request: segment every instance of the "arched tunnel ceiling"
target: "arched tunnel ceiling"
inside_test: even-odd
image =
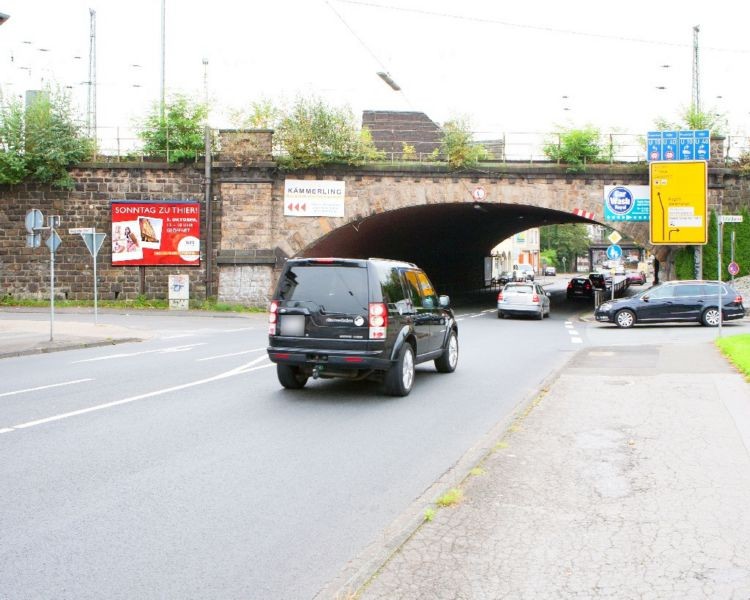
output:
[[[374,215],[336,229],[303,252],[303,256],[312,257],[338,256],[359,258],[376,257],[404,260],[416,263],[425,270],[439,289],[456,291],[476,288],[483,281],[483,258],[489,255],[492,248],[505,239],[516,233],[533,227],[570,222],[590,222],[570,213],[530,206],[486,203],[454,203],[414,206]]]

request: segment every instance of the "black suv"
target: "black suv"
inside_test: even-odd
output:
[[[434,360],[436,369],[443,373],[454,372],[458,359],[457,325],[447,296],[438,296],[425,273],[414,264],[383,259],[297,258],[286,261],[270,305],[268,356],[277,366],[278,379],[284,388],[299,389],[305,385],[309,377],[362,379],[375,378],[383,381],[386,393],[397,396],[407,396],[413,387],[415,364]]]

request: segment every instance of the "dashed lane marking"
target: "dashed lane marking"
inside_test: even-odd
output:
[[[134,396],[78,410],[60,414],[0,429],[0,433],[8,433],[74,417],[110,408],[161,395],[197,386],[242,374],[273,366],[271,362],[257,366],[260,362],[268,360],[267,356],[262,356],[236,368],[214,376]]]
[[[92,378],[84,378],[69,381],[23,389],[8,392],[0,393],[0,397],[4,397],[26,393],[59,387],[77,384],[95,380]]]

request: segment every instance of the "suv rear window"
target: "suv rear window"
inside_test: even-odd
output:
[[[366,267],[335,265],[296,265],[290,267],[285,273],[279,288],[279,299],[288,307],[305,307],[325,313],[359,313],[368,311],[368,284]]]

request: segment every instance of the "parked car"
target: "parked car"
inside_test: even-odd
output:
[[[506,284],[513,279],[513,274],[507,271],[503,271],[495,278],[494,282],[502,286]]]
[[[615,323],[618,327],[627,328],[640,323],[675,322],[694,322],[709,326],[717,326],[720,320],[719,305],[719,296],[721,296],[721,320],[742,319],[746,313],[741,295],[729,284],[716,281],[692,280],[690,281],[671,281],[654,286],[631,297],[604,302],[595,311],[596,321]]]
[[[528,264],[520,264],[514,269],[513,276],[513,281],[519,282],[528,281],[534,281],[534,271],[532,265]]]
[[[588,277],[572,277],[568,283],[566,293],[568,299],[579,298],[593,298],[595,286],[590,276]]]
[[[610,286],[612,281],[612,276],[608,274],[601,272],[593,272],[588,275],[588,278],[591,282],[594,288],[601,289],[606,289]]]
[[[556,276],[556,268],[553,266],[545,266],[543,270],[543,275],[546,276]]]
[[[538,283],[530,282],[511,282],[504,286],[498,295],[497,300],[498,318],[502,318],[507,315],[523,315],[532,316],[540,320],[550,315],[550,299],[548,294]]]
[[[458,327],[447,296],[438,296],[426,274],[414,264],[380,259],[314,258],[289,259],[284,266],[272,298],[269,311],[269,345],[267,349],[270,360],[276,364],[279,382],[287,389],[301,389],[310,378],[377,379],[383,381],[386,394],[405,397],[412,390],[416,364],[433,361],[438,372],[449,373],[456,369],[458,360]]]
[[[629,285],[644,285],[646,282],[646,274],[642,271],[633,270],[627,272],[627,279]]]

